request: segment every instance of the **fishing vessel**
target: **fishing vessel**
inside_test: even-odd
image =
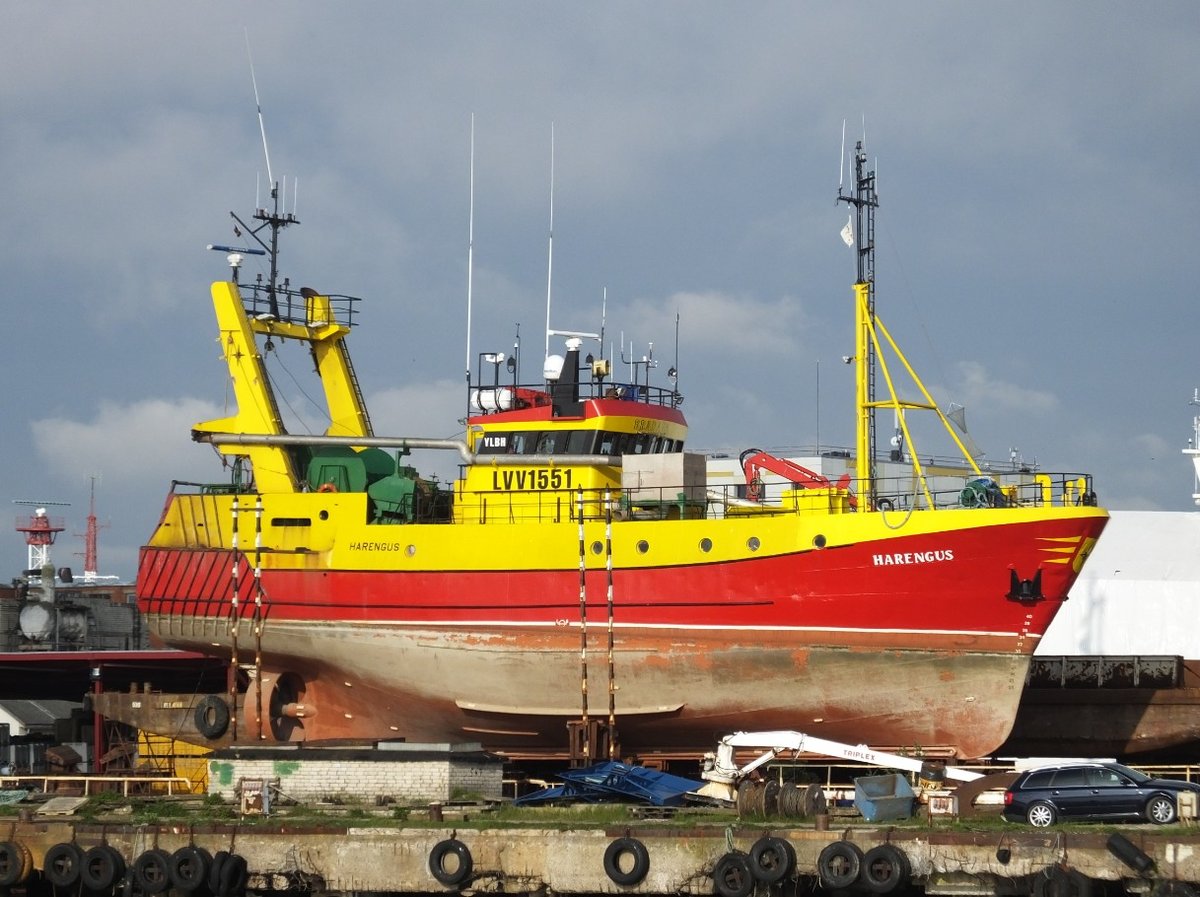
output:
[[[542,380],[523,384],[518,364],[503,355],[480,353],[468,378],[470,412],[463,441],[375,435],[346,344],[360,317],[357,299],[286,287],[276,269],[278,237],[295,216],[260,208],[251,231],[271,265],[265,281],[238,283],[245,250],[228,248],[232,275],[210,287],[237,412],[195,425],[193,438],[216,448],[233,474],[221,483],[173,484],[157,527],[140,554],[137,593],[146,621],[168,645],[227,656],[241,673],[222,708],[209,705],[202,730],[215,739],[403,738],[416,742],[476,742],[514,756],[569,748],[577,756],[694,753],[734,730],[802,729],[826,738],[963,758],[985,756],[1003,741],[1012,725],[1031,654],[1067,595],[1107,520],[1087,474],[984,475],[968,456],[969,475],[937,488],[916,453],[903,489],[882,485],[875,474],[875,412],[886,408],[911,449],[910,414],[932,410],[962,446],[922,385],[918,402],[899,397],[894,374],[909,367],[874,310],[875,181],[860,143],[855,152],[854,187],[843,196],[858,227],[855,315],[858,465],[837,482],[760,452],[748,456],[744,488],[722,495],[707,488],[704,456],[689,452],[676,370],[659,386],[649,358],[619,377],[598,333],[550,330]],[[324,388],[329,420],[318,437],[287,432],[269,376],[269,348],[287,340],[309,346]],[[419,475],[408,454],[423,450],[457,452],[461,474],[446,487]],[[785,470],[789,488],[770,496],[757,487],[761,470]]]

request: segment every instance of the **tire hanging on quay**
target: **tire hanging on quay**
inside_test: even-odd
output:
[[[27,846],[20,842],[12,841],[2,841],[0,845],[0,887],[10,887],[24,883],[32,870],[32,856]]]
[[[887,895],[908,883],[911,875],[911,865],[905,853],[893,844],[885,843],[871,848],[864,854],[858,882],[870,893],[880,895]]]
[[[212,855],[203,848],[190,845],[178,849],[171,855],[168,872],[172,887],[182,893],[192,893],[205,887],[208,883],[208,878],[212,864]]]
[[[614,839],[606,849],[603,862],[605,873],[613,883],[623,886],[632,886],[641,882],[647,876],[650,866],[649,852],[642,841],[628,837]],[[625,857],[632,857],[632,863],[627,870],[623,862]]]
[[[43,861],[43,875],[50,884],[57,888],[73,888],[79,883],[82,865],[83,852],[75,843],[58,843],[48,848]]]
[[[80,883],[85,890],[94,893],[107,893],[125,876],[126,868],[124,857],[117,850],[106,844],[100,844],[89,849],[83,854],[80,871]]]
[[[732,851],[719,858],[712,874],[715,889],[719,897],[748,897],[754,890],[756,883],[748,857],[740,851]]]
[[[458,839],[446,839],[437,843],[431,850],[428,861],[429,871],[438,882],[446,886],[455,886],[461,884],[470,877],[473,867],[473,861],[469,848]],[[447,861],[449,857],[454,858],[448,865]]]
[[[817,865],[818,876],[823,887],[829,890],[845,889],[852,886],[858,881],[863,859],[863,852],[851,841],[834,841],[824,847],[819,855]]]
[[[796,855],[793,846],[785,839],[772,836],[762,836],[752,847],[748,856],[752,873],[758,881],[769,885],[779,883],[788,877],[795,869]]]

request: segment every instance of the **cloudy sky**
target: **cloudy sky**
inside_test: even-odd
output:
[[[528,380],[540,369],[547,286],[551,130],[554,134],[553,324],[594,330],[607,289],[607,333],[641,356],[653,340],[660,381],[677,354],[695,450],[852,444],[851,374],[853,253],[838,239],[847,211],[836,202],[843,121],[852,141],[863,134],[880,179],[877,307],[939,399],[965,404],[973,438],[995,460],[1014,449],[1046,469],[1092,472],[1101,501],[1114,509],[1189,509],[1193,475],[1181,451],[1191,434],[1196,370],[1194,257],[1200,238],[1193,159],[1200,144],[1200,9],[1194,2],[608,3],[56,3],[53,17],[39,5],[0,0],[0,257],[6,314],[0,493],[14,523],[28,500],[69,502],[54,561],[80,571],[90,483],[95,479],[102,573],[134,575],[137,548],[152,530],[171,480],[221,480],[217,458],[187,436],[194,421],[225,415],[228,397],[207,284],[225,276],[224,256],[205,245],[235,241],[229,211],[249,215],[267,180],[248,57],[253,59],[274,173],[303,224],[286,232],[282,268],[293,284],[366,298],[351,345],[379,434],[455,437],[463,413],[471,115],[476,133],[473,351],[510,349],[519,324]],[[0,553],[13,576],[25,565],[25,544],[9,523],[0,534]],[[287,404],[304,416],[304,392],[283,379]],[[307,363],[294,353],[282,377],[303,376]]]

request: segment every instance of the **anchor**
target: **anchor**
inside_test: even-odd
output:
[[[1032,579],[1021,579],[1015,569],[1010,569],[1010,589],[1006,596],[1010,600],[1018,601],[1024,603],[1030,603],[1044,600],[1041,585],[1042,570],[1039,568]]]

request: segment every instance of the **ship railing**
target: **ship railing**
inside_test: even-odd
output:
[[[682,401],[682,397],[675,389],[634,382],[583,380],[578,383],[578,396],[581,401],[605,399],[627,402],[631,404],[677,407]],[[490,384],[472,384],[470,388],[472,413],[489,414],[534,404],[550,404],[550,396],[544,383],[496,383]]]
[[[617,487],[499,492],[455,490],[455,518],[458,522],[488,524],[521,523],[578,523],[581,515],[585,522],[630,519],[700,519],[713,514],[703,486],[623,489]]]
[[[841,514],[867,510],[906,511],[913,510],[1095,506],[1097,502],[1091,475],[1075,473],[994,473],[975,476],[940,476],[927,478],[928,492],[912,476],[877,479],[875,508],[865,509],[857,501],[852,487],[801,488],[789,483],[766,483],[761,501],[749,500],[742,485],[693,483],[624,488],[615,486],[585,489],[582,503],[584,520],[615,519],[665,520],[731,516],[742,514]],[[465,490],[461,480],[454,489],[453,514],[447,513],[437,519],[472,523],[577,522],[580,504],[579,489]],[[174,482],[173,492],[184,487],[205,497],[205,504],[195,510],[202,513],[211,545],[222,545],[226,528],[215,506],[206,505],[217,494],[242,493],[242,486]],[[375,523],[401,525],[405,520],[375,519]]]
[[[938,475],[926,477],[928,496],[914,475],[877,479],[875,489],[877,506],[896,510],[927,509],[931,497],[935,509],[963,508],[1051,507],[1095,506],[1098,502],[1091,474],[1020,471],[988,471],[975,475]]]
[[[814,444],[776,445],[764,444],[759,447],[771,455],[801,463],[819,470],[820,461],[851,461],[854,457],[853,447],[822,442]],[[992,459],[984,457],[977,457],[977,465],[984,474],[991,475],[1017,473],[1030,474],[1039,472],[1039,463],[1025,459],[1018,454],[1009,460]],[[942,454],[921,452],[918,459],[923,467],[948,469],[967,473],[970,469],[961,454]],[[876,459],[879,464],[904,464],[906,468],[914,458],[906,451],[877,452]],[[727,448],[707,450],[700,448],[692,449],[713,458],[736,457],[741,448]]]
[[[179,480],[172,480],[170,485],[169,494],[192,495],[198,494],[209,495],[254,494],[253,485],[230,482],[202,482]]]
[[[727,484],[713,487],[697,484],[584,490],[582,503],[577,490],[559,490],[496,492],[456,492],[456,499],[471,517],[470,522],[488,523],[549,522],[576,522],[580,506],[585,520],[601,520],[611,514],[614,520],[673,520],[746,515],[843,514],[861,510],[851,490],[835,487],[804,489],[786,483],[769,486],[761,502],[748,500],[742,487]],[[1090,475],[1041,473],[1027,477],[947,477],[929,492],[934,509],[958,509],[1092,506],[1097,503]],[[927,510],[931,507],[923,489],[914,489],[911,479],[878,480],[875,510],[895,511]]]
[[[354,327],[359,298],[341,294],[324,294],[336,321],[315,321],[312,316],[312,302],[300,292],[285,286],[274,288],[274,302],[270,290],[265,283],[239,284],[244,308],[251,317],[273,316],[279,322],[307,325],[336,323],[348,327]]]
[[[636,383],[602,382],[580,383],[580,399],[614,399],[643,404],[676,407],[683,399],[676,390],[668,388]]]

